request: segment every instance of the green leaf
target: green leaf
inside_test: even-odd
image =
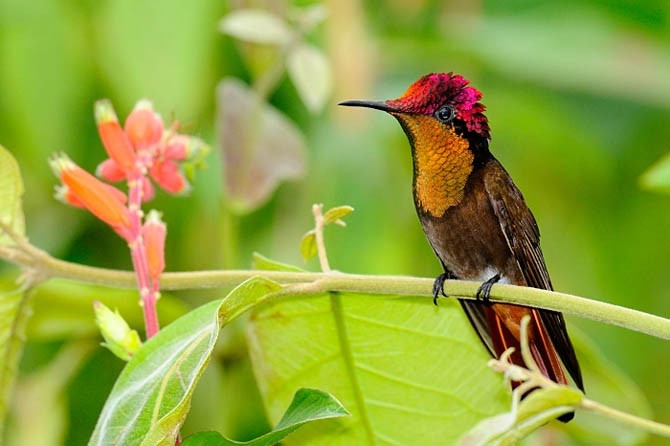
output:
[[[326,224],[335,223],[342,218],[348,215],[355,210],[353,207],[346,205],[330,208],[323,216],[324,222]]]
[[[0,368],[0,438],[2,438],[2,432],[9,405],[11,394],[17,374],[19,361],[25,340],[25,325],[31,311],[30,298],[29,292],[23,289],[16,289],[0,292],[0,364],[3,364]]]
[[[241,9],[232,12],[223,17],[220,22],[219,27],[220,31],[243,41],[264,44],[284,44],[291,39],[292,32],[286,22],[281,18],[264,10],[256,9]]]
[[[270,259],[255,251],[252,255],[252,267],[255,269],[269,271],[283,271],[304,272],[305,270],[295,266]]]
[[[323,108],[331,94],[333,86],[332,69],[329,61],[320,49],[312,45],[302,42],[290,51],[287,57],[287,67],[289,75],[294,84],[299,95],[306,107],[313,113],[319,112]]]
[[[311,421],[341,417],[349,414],[344,408],[331,394],[315,389],[298,389],[290,405],[277,425],[276,429],[251,441],[240,442],[227,439],[218,433],[210,432],[199,433],[188,438],[183,442],[183,446],[233,446],[238,445],[261,446],[270,446],[277,443],[304,424]]]
[[[306,261],[310,259],[316,255],[318,251],[316,241],[316,234],[314,230],[311,230],[304,234],[301,240],[300,249],[301,253],[303,257]]]
[[[537,389],[521,402],[516,413],[509,412],[486,419],[481,422],[459,441],[459,446],[512,446],[542,426],[562,415],[573,410],[575,405],[579,404],[584,395],[577,390],[564,386],[547,389]]]
[[[22,209],[22,196],[24,192],[24,188],[19,167],[16,161],[9,151],[0,145],[0,222],[10,228],[16,236],[25,237],[25,228],[24,217]],[[6,235],[0,226],[0,246],[14,244],[7,234]]]
[[[89,443],[91,445],[121,444],[126,445],[173,445],[181,425],[189,410],[192,393],[210,358],[221,327],[233,320],[253,306],[263,301],[271,293],[280,289],[277,283],[261,278],[252,278],[241,284],[222,300],[214,301],[196,309],[163,329],[138,350],[120,375],[106,402]]]
[[[670,154],[667,154],[651,166],[640,178],[640,184],[642,188],[658,192],[670,193]]]
[[[299,178],[305,173],[305,141],[299,129],[279,111],[270,105],[260,100],[255,92],[237,79],[227,78],[220,83],[217,90],[218,126],[218,138],[224,161],[226,194],[235,210],[241,213],[253,211],[268,200],[281,181]]]
[[[455,444],[459,437],[480,420],[509,409],[509,396],[501,377],[487,367],[488,354],[475,334],[455,298],[442,300],[437,308],[428,297],[336,293],[305,300],[278,303],[252,313],[247,331],[251,358],[258,384],[271,421],[279,421],[295,387],[319,388],[334,395],[352,414],[352,418],[322,421],[317,425],[305,425],[281,443],[285,445],[324,445],[393,444],[442,445]]]

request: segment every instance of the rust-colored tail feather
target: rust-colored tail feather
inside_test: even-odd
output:
[[[531,309],[531,319],[528,332],[529,349],[541,372],[553,381],[562,384],[569,384],[555,348],[551,341],[537,309]],[[500,357],[502,353],[511,347],[516,349],[509,359],[513,364],[526,367],[521,355],[520,342],[507,327],[493,308],[487,307],[486,314],[489,324],[489,330],[495,351],[496,357]],[[569,412],[557,418],[563,422],[569,422],[574,416],[574,412]],[[513,389],[520,384],[516,382],[512,382]]]

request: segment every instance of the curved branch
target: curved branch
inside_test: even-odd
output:
[[[299,295],[318,294],[330,291],[381,294],[396,294],[423,297],[431,297],[433,279],[402,276],[391,276],[347,274],[334,271],[326,273],[246,270],[214,270],[206,271],[165,273],[162,277],[163,290],[223,288],[235,286],[252,276],[262,276],[287,286],[285,292]],[[491,289],[490,297],[492,301],[524,305],[557,311],[622,327],[665,339],[670,339],[670,319],[615,305],[562,293],[512,285],[496,284]],[[106,286],[132,288],[136,286],[134,273],[81,265],[56,259],[45,252],[30,245],[28,256],[7,256],[6,249],[0,249],[0,256],[20,265],[38,271],[45,277],[60,278]],[[474,299],[481,284],[477,282],[446,280],[444,286],[445,294],[466,299]]]

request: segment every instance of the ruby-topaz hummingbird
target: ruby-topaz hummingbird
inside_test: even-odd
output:
[[[568,384],[561,361],[579,388],[583,390],[581,371],[561,313],[517,305],[487,302],[491,284],[498,282],[551,290],[552,286],[540,246],[538,226],[521,193],[499,161],[489,152],[490,130],[480,92],[461,76],[450,73],[424,75],[398,99],[384,101],[350,100],[339,105],[365,107],[386,111],[397,119],[409,139],[413,162],[413,193],[415,205],[425,235],[444,268],[444,273],[436,279],[433,292],[436,300],[446,279],[482,281],[483,301],[459,300],[471,323],[491,355],[498,358],[507,348],[516,347],[511,359],[514,364],[524,365],[520,353],[520,321],[526,315],[530,316],[528,341],[531,353],[543,374],[558,383]],[[568,422],[574,415],[569,413],[558,419]]]

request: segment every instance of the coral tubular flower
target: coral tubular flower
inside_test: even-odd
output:
[[[128,137],[121,127],[119,123],[111,102],[108,100],[104,99],[96,102],[94,107],[95,113],[95,117],[100,137],[105,148],[109,156],[123,172],[129,172],[135,165],[137,156]]]
[[[127,117],[124,128],[127,135],[133,146],[137,149],[145,149],[157,145],[161,140],[164,130],[164,126],[160,115],[154,112],[151,102],[147,100],[141,100],[136,105],[131,114]]]
[[[166,233],[166,224],[161,219],[161,214],[153,209],[147,216],[146,221],[142,228],[142,235],[146,252],[149,275],[154,281],[158,279],[165,267],[164,256]]]
[[[65,187],[65,197],[68,202],[85,208],[102,221],[110,226],[126,240],[130,240],[130,217],[129,212],[125,205],[126,197],[123,192],[101,181],[78,166],[65,155],[61,153],[50,160],[50,165]]]

